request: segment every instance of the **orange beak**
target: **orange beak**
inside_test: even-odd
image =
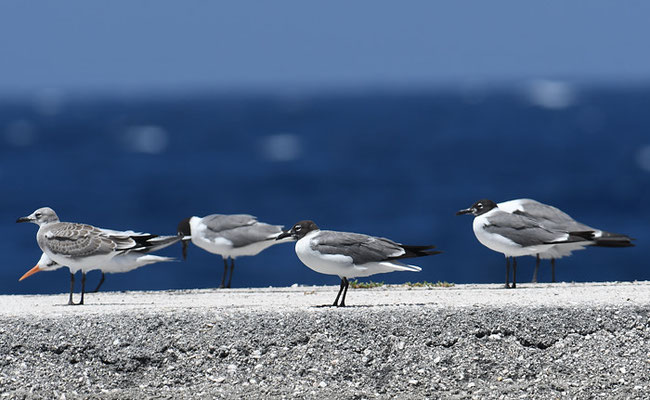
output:
[[[37,265],[24,274],[19,280],[20,281],[40,271],[42,271],[41,270],[38,264]]]

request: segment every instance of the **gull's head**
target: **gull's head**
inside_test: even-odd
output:
[[[290,237],[295,240],[299,240],[305,236],[310,232],[317,230],[319,230],[318,226],[312,221],[308,220],[304,220],[295,224],[290,230],[282,232],[281,234],[276,237],[276,241],[288,237]]]
[[[191,239],[191,232],[190,221],[192,217],[189,217],[179,222],[177,229],[177,234],[183,238],[181,239],[182,245],[182,251],[183,259],[186,259],[187,255],[187,251],[188,243]]]
[[[475,216],[481,215],[495,208],[497,208],[497,204],[493,201],[488,199],[483,199],[476,202],[470,207],[466,209],[461,210],[456,213],[456,215],[471,214]]]
[[[25,222],[29,222],[34,223],[40,226],[51,223],[59,222],[59,219],[55,212],[51,208],[47,207],[43,207],[38,209],[31,214],[25,217],[18,218],[16,222],[18,223]]]
[[[50,258],[47,254],[43,253],[36,266],[31,269],[22,276],[19,280],[20,281],[38,272],[43,271],[50,271],[55,270],[62,267],[61,265],[50,259]]]

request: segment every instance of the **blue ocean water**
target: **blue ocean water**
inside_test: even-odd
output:
[[[537,93],[516,88],[478,91],[360,91],[351,93],[273,94],[203,94],[176,96],[59,96],[0,101],[0,254],[4,255],[0,276],[0,293],[58,293],[68,291],[68,270],[40,273],[18,283],[18,278],[35,264],[41,254],[35,240],[36,225],[14,223],[40,206],[52,206],[64,221],[86,222],[100,227],[174,234],[180,219],[214,213],[251,213],[262,221],[289,226],[301,219],[312,219],[323,228],[384,236],[408,244],[435,244],[444,254],[417,260],[423,272],[376,275],[371,280],[395,283],[408,281],[503,282],[504,258],[480,245],[473,235],[470,217],[453,215],[482,197],[502,201],[526,196],[557,206],[586,224],[635,237],[637,247],[620,249],[590,248],[558,262],[557,279],[568,281],[649,280],[650,161],[650,88],[585,88]],[[103,290],[120,290],[217,287],[223,270],[221,258],[190,246],[188,261],[151,265],[129,273],[108,276]],[[338,284],[338,278],[314,273],[299,262],[290,243],[272,247],[257,256],[237,259],[233,287],[284,286],[294,284]],[[518,279],[523,283],[531,278],[534,258],[521,258]],[[159,253],[181,258],[179,244]],[[548,261],[542,267],[540,280],[550,280]],[[89,286],[93,286],[100,273],[89,273]]]

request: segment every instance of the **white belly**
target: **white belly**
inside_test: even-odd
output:
[[[75,273],[78,271],[87,272],[93,270],[100,270],[102,265],[109,263],[113,255],[112,253],[103,255],[92,256],[81,258],[73,258],[60,255],[52,252],[48,249],[42,249],[48,256],[52,260],[61,265],[68,267],[71,273]]]
[[[311,269],[322,274],[336,275],[340,277],[352,278],[361,275],[354,275],[354,265],[351,257],[340,255],[335,255],[321,254],[311,249],[309,243],[311,234],[308,235],[297,241],[295,247],[296,253],[301,262]]]
[[[581,250],[585,250],[585,245],[590,242],[579,242],[575,243],[571,243],[561,244],[555,245],[551,247],[543,252],[539,253],[541,259],[551,259],[553,258],[558,259],[566,256],[570,256],[573,251]]]
[[[220,255],[225,258],[229,257],[234,258],[241,256],[251,256],[256,255],[265,249],[279,242],[272,240],[267,240],[253,243],[249,245],[240,247],[233,247],[232,242],[222,237],[215,238],[214,240],[209,240],[197,235],[192,235],[192,243],[201,248],[211,253]]]
[[[175,260],[172,258],[146,254],[130,253],[130,254],[121,255],[114,257],[106,264],[101,267],[102,272],[109,273],[121,273],[128,272],[146,265],[159,262],[171,261]]]

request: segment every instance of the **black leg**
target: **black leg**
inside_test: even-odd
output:
[[[75,277],[74,273],[71,272],[70,275],[70,289],[68,305],[75,305],[75,303],[73,301],[73,294]]]
[[[555,258],[553,258],[551,259],[552,275],[552,282],[554,283],[556,282],[555,267]]]
[[[85,285],[86,277],[86,273],[82,271],[82,277],[81,294],[81,298],[79,303],[77,304],[79,305],[83,305],[84,303]]]
[[[230,274],[227,286],[225,287],[230,288],[231,288],[232,274],[233,276],[234,266],[234,258],[231,258]]]
[[[540,257],[538,253],[536,256],[536,263],[532,280],[530,281],[533,283],[537,283],[538,281],[538,272],[540,264]]]
[[[509,288],[509,280],[510,262],[510,258],[506,256],[506,273],[505,284],[505,288]]]
[[[224,288],[225,286],[225,280],[227,272],[228,265],[226,256],[223,258],[224,264],[224,270],[221,283],[220,288]]]
[[[105,274],[106,273],[102,272],[100,281],[99,282],[97,286],[92,292],[93,293],[97,293],[104,282],[105,278]]]
[[[345,284],[344,282],[345,278],[342,278],[341,280],[340,287],[339,291],[334,302],[333,306],[338,306],[338,301],[344,288]]]
[[[341,301],[338,306],[341,307],[345,307],[345,300],[347,292],[349,285],[349,281],[348,279],[344,277],[343,279],[345,283],[345,285],[342,298]]]
[[[513,257],[513,276],[511,288],[516,288],[516,278],[517,264],[516,257]]]

